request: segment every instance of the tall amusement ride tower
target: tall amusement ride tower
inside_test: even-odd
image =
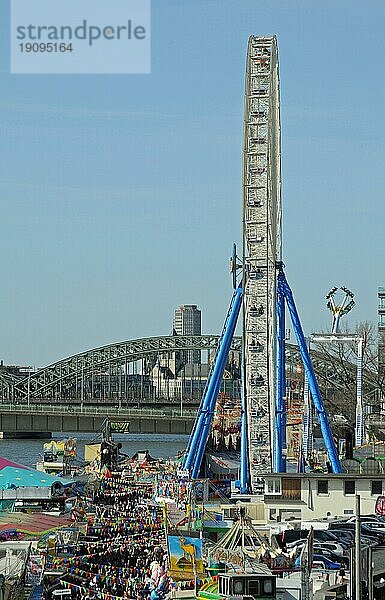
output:
[[[271,471],[273,456],[273,426],[275,394],[276,314],[276,299],[277,263],[281,263],[281,194],[280,119],[278,52],[276,37],[253,37],[249,38],[247,54],[244,117],[243,173],[243,279],[242,286],[244,290],[243,311],[244,391],[246,401],[249,463],[251,488],[255,487],[258,474]]]
[[[275,37],[252,37],[248,42],[246,73],[243,160],[243,242],[242,265],[238,264],[235,249],[233,255],[232,266],[234,290],[215,357],[190,438],[184,465],[194,479],[199,477],[201,466],[230,345],[242,304],[243,308],[243,396],[241,427],[240,477],[239,484],[241,493],[258,492],[259,476],[271,472],[286,472],[286,388],[285,365],[285,308],[289,313],[324,442],[332,472],[340,473],[342,468],[325,407],[317,381],[292,291],[285,277],[282,260],[281,209],[280,105],[279,96],[278,51]],[[242,267],[242,281],[237,287],[235,274]]]

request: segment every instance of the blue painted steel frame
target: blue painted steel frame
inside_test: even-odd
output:
[[[333,473],[342,473],[342,468],[341,463],[335,446],[333,437],[317,381],[315,375],[310,356],[302,328],[292,292],[287,282],[285,275],[281,269],[278,275],[278,285],[282,287],[290,314],[294,330],[301,355],[313,400],[317,411],[320,427]]]
[[[320,426],[333,473],[342,473],[342,468],[334,442],[332,433],[314,371],[292,292],[281,266],[278,275],[277,298],[277,334],[276,375],[277,379],[275,405],[273,464],[274,472],[284,472],[286,468],[284,452],[286,448],[286,441],[285,370],[285,299],[288,307],[312,396],[317,412]],[[234,333],[240,310],[243,292],[241,284],[234,292],[228,311],[211,374],[202,399],[199,411],[189,442],[184,468],[190,471],[193,479],[198,477],[209,434],[221,381],[226,364],[229,349]],[[241,492],[245,493],[248,489],[247,417],[246,412],[246,399],[242,393],[241,450],[241,470],[240,474]]]
[[[239,314],[242,301],[243,290],[241,284],[234,292],[225,323],[221,340],[220,340],[211,376],[205,391],[205,395],[202,401],[200,410],[193,431],[184,465],[184,468],[190,471],[193,479],[198,477],[201,464],[209,433],[216,402],[223,374],[225,368],[229,350],[234,333]]]
[[[275,473],[286,472],[286,457],[283,455],[286,448],[286,416],[285,393],[286,387],[285,364],[285,305],[284,290],[278,279],[276,312],[277,320],[277,335],[276,358],[276,386],[275,409],[274,434],[273,455],[273,469]]]

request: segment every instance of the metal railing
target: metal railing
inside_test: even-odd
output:
[[[0,403],[0,413],[55,414],[64,414],[74,416],[103,416],[152,417],[195,418],[197,410],[191,409],[170,408],[166,407],[160,409],[150,408],[145,409],[141,408],[111,407],[81,405],[73,406],[66,404],[41,404],[35,403],[28,405],[24,403]]]

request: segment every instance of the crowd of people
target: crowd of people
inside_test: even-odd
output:
[[[58,548],[46,555],[46,567],[50,565],[50,572],[56,574],[46,578],[43,599],[48,600],[55,598],[55,590],[64,589],[71,590],[70,598],[86,600],[106,599],[111,600],[160,600],[168,590],[170,584],[166,571],[166,542],[163,521],[163,510],[154,500],[154,484],[136,481],[120,473],[109,473],[109,477],[104,477],[94,495],[93,501],[83,510],[82,520],[86,522],[86,527],[75,545]]]

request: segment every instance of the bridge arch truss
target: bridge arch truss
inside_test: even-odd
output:
[[[118,400],[124,393],[125,382],[130,374],[135,381],[135,375],[140,380],[140,373],[135,373],[135,367],[141,361],[144,374],[152,368],[160,356],[166,356],[191,350],[207,351],[209,357],[213,355],[218,344],[219,336],[213,335],[202,335],[198,336],[163,336],[138,339],[111,344],[86,351],[61,360],[20,379],[14,378],[2,381],[2,400],[18,401],[27,403],[44,398],[57,398],[66,399],[84,397],[84,401],[89,396],[95,399],[102,397],[99,393],[102,379],[105,380],[107,391],[103,394],[103,398]],[[241,352],[241,338],[234,338],[230,351]],[[143,395],[143,380],[135,386],[137,392],[140,387]],[[195,376],[199,377],[199,365],[197,365]]]
[[[21,377],[10,375],[4,371],[0,372],[0,401],[5,402],[17,402],[21,404],[38,403],[42,400],[63,400],[67,402],[84,400],[109,401],[118,404],[120,398],[126,400],[168,402],[166,397],[155,397],[154,393],[147,393],[142,384],[132,385],[131,396],[124,383],[127,379],[127,374],[131,372],[131,379],[135,379],[135,363],[142,361],[148,371],[159,359],[168,356],[173,353],[182,353],[189,350],[196,350],[207,352],[208,356],[213,357],[218,344],[219,335],[202,335],[200,336],[162,336],[138,339],[111,344],[86,351],[58,361],[27,376]],[[313,349],[311,353],[314,366],[329,412],[344,412],[343,408],[334,406],[330,392],[331,388],[343,395],[347,388],[347,378],[354,382],[355,374],[355,364],[346,364],[343,369],[320,350]],[[293,383],[295,388],[292,395],[301,400],[303,377],[300,354],[296,345],[286,344],[287,379],[288,395]],[[370,397],[376,389],[376,380],[371,373],[364,373],[364,392],[366,397]],[[233,355],[242,351],[242,337],[234,337],[230,351]],[[202,385],[192,399],[192,404],[198,404],[200,397],[200,392],[205,383],[206,378],[202,377]],[[234,374],[234,382],[230,382],[221,389],[231,389],[230,384],[234,383],[237,390],[239,383]],[[102,380],[104,384],[104,393],[98,393]]]

